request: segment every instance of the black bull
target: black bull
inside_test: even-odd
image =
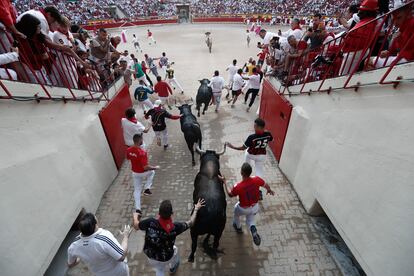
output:
[[[180,119],[181,129],[183,133],[188,147],[191,153],[192,157],[192,165],[195,166],[194,151],[194,144],[198,144],[201,149],[202,145],[202,136],[200,126],[196,118],[191,111],[191,105],[187,104],[180,105],[182,106],[177,106],[182,116]]]
[[[220,239],[226,224],[226,198],[223,185],[218,177],[220,174],[220,166],[219,159],[220,155],[224,154],[226,148],[224,145],[224,149],[221,153],[217,153],[214,151],[201,151],[197,146],[197,152],[201,155],[200,162],[200,170],[195,179],[194,186],[193,199],[194,203],[198,202],[199,197],[205,199],[205,206],[198,211],[197,217],[195,223],[191,229],[192,247],[191,253],[188,259],[189,262],[193,262],[197,244],[198,236],[201,235],[207,234],[206,238],[204,239],[203,246],[207,254],[209,254],[213,259],[217,258],[218,248]],[[213,248],[209,248],[209,241],[210,235],[214,236]]]
[[[210,82],[208,79],[203,79],[199,81],[201,85],[200,86],[197,93],[196,98],[196,108],[198,112],[196,116],[200,117],[200,110],[203,103],[204,107],[202,112],[203,116],[207,110],[213,95],[211,87],[208,86]]]

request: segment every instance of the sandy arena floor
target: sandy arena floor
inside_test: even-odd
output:
[[[268,154],[265,169],[265,179],[277,193],[276,197],[267,196],[260,203],[260,209],[257,219],[258,230],[262,237],[262,245],[258,247],[254,245],[245,225],[243,235],[236,234],[231,226],[235,199],[228,198],[227,225],[222,237],[220,247],[226,252],[216,261],[209,258],[202,250],[200,237],[195,263],[187,263],[191,245],[190,233],[187,232],[178,237],[176,242],[181,256],[181,265],[176,275],[340,275],[336,265],[319,236],[311,220],[304,210],[295,192],[279,170],[276,162],[272,155]],[[150,27],[157,41],[157,46],[149,46],[145,37],[147,27],[142,27],[127,29],[129,42],[133,33],[137,34],[145,52],[154,57],[159,57],[164,50],[170,60],[175,62],[176,77],[184,88],[185,97],[194,97],[199,86],[198,79],[211,77],[215,69],[222,73],[235,57],[241,66],[251,56],[255,57],[259,51],[255,46],[259,38],[254,37],[248,49],[246,44],[245,29],[242,25],[189,25],[154,26]],[[143,198],[143,208],[144,216],[155,216],[160,202],[166,198],[173,201],[175,220],[186,220],[190,216],[194,178],[199,168],[191,166],[191,159],[177,121],[168,121],[171,148],[165,152],[153,142],[153,132],[147,134],[145,140],[149,146],[150,162],[161,166],[155,177],[152,196]],[[233,110],[226,102],[217,115],[211,107],[207,114],[199,119],[203,132],[203,144],[206,148],[221,149],[225,140],[239,145],[252,130],[252,126],[259,98],[249,114],[245,111],[246,107],[240,99]],[[97,214],[101,227],[111,230],[119,238],[118,231],[124,224],[131,223],[131,218],[134,207],[132,182],[129,163],[125,163],[117,178],[105,194],[98,209]],[[155,275],[142,251],[144,233],[133,231],[129,244],[128,262],[131,275]],[[229,178],[232,184],[240,180],[239,171],[245,153],[229,149],[221,159],[222,173]],[[204,41],[205,31],[211,31],[213,39],[213,50],[210,55]],[[69,271],[68,275],[91,275],[83,264]],[[120,50],[128,49],[130,53],[135,52],[141,60],[143,55],[134,51],[132,44],[120,45]],[[270,31],[277,32],[276,27],[268,28]],[[174,108],[172,112],[177,114],[178,110]]]

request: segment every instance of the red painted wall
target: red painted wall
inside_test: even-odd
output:
[[[170,24],[177,23],[177,19],[150,19],[146,20],[142,20],[129,22],[122,22],[104,23],[102,24],[86,25],[82,27],[88,30],[96,30],[100,28],[117,28],[123,26],[127,27],[134,26],[144,25],[163,24]]]
[[[282,151],[290,119],[292,108],[293,107],[290,102],[273,87],[269,81],[265,79],[263,85],[261,100],[260,111],[260,118],[264,119],[266,123],[266,128],[271,132],[274,139],[269,145],[276,159],[280,161]]]
[[[115,162],[118,169],[120,169],[125,158],[125,146],[121,124],[121,118],[125,117],[125,110],[130,107],[132,107],[132,103],[130,93],[127,85],[124,85],[103,109],[99,112],[99,116],[113,156]]]
[[[198,18],[196,17],[194,18],[193,19],[193,23],[210,23],[231,22],[240,23],[244,21],[245,20],[241,17],[202,17]]]

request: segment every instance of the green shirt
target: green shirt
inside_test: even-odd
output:
[[[135,75],[138,79],[139,78],[143,76],[144,76],[144,72],[143,72],[141,64],[137,63],[135,63],[134,66],[135,71]]]

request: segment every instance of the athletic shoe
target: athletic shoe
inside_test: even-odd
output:
[[[171,111],[172,109],[172,108],[169,104],[168,107]]]
[[[169,146],[170,145],[164,145],[164,150],[166,150]]]
[[[181,94],[184,94],[184,91],[182,91]]]
[[[234,108],[236,106],[233,104],[232,103],[231,108]]]
[[[245,100],[244,104],[246,105],[247,103]]]
[[[179,259],[176,264],[171,268],[170,269],[170,273],[172,274],[176,273],[180,264],[180,263]]]
[[[148,196],[152,195],[152,191],[151,193],[150,189],[146,189],[145,191],[144,189],[143,195]]]
[[[241,226],[239,229],[235,223],[233,223],[233,227],[237,233],[242,234],[243,232]]]
[[[249,106],[246,110],[248,113],[250,109],[250,108]]]
[[[261,238],[259,234],[258,235],[257,230],[255,226],[253,224],[250,228],[251,233],[253,238],[254,244],[258,246],[261,244]]]

